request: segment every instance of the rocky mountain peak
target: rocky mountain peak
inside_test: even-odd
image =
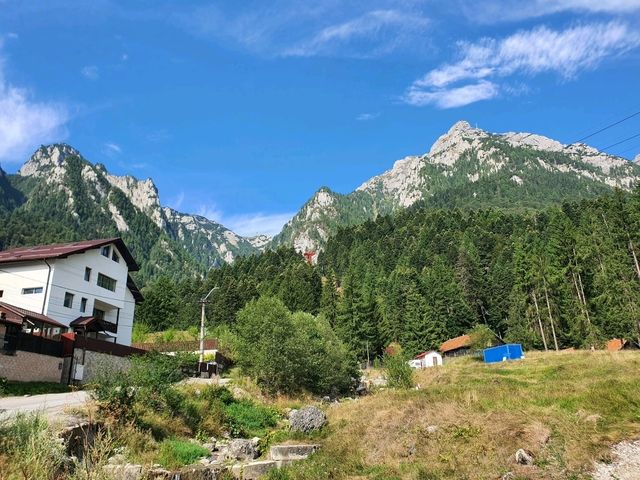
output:
[[[49,170],[53,168],[60,167],[64,164],[65,159],[70,156],[75,156],[82,157],[79,151],[67,144],[54,144],[46,146],[41,146],[19,170],[20,176],[40,176],[44,174]]]
[[[639,154],[632,160],[635,164],[636,163],[640,164],[640,154]]]
[[[481,129],[471,127],[469,123],[465,121],[458,121],[451,127],[447,133],[438,138],[429,151],[428,157],[432,163],[447,165],[453,165],[462,154],[476,144],[478,140],[489,135]]]

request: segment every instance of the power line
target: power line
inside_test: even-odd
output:
[[[602,148],[599,150],[606,150],[608,149],[616,146],[638,137],[640,137],[640,133],[631,136],[617,142]]]
[[[615,126],[620,124],[636,116],[640,115],[640,111],[636,112],[622,119],[608,125],[602,128],[573,142],[567,146],[583,142],[583,141],[592,137]]]

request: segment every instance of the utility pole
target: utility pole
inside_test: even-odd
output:
[[[216,290],[220,287],[216,286],[209,291],[205,297],[200,300],[201,308],[200,336],[199,338],[200,342],[200,350],[199,361],[201,364],[204,360],[204,348],[205,326],[205,305],[210,302],[207,300],[214,290]]]

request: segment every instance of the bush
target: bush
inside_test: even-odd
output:
[[[38,414],[21,415],[15,416],[11,421],[0,426],[0,453],[6,454],[11,460],[6,464],[10,471],[1,473],[6,474],[8,478],[19,478],[45,480],[56,479],[59,475],[65,454],[64,444],[58,440],[57,436],[48,423],[45,417]]]
[[[286,392],[297,392],[305,389],[318,394],[339,393],[347,391],[357,373],[356,363],[344,345],[334,334],[327,322],[311,315],[299,312],[293,315],[279,299],[262,297],[249,303],[238,313],[236,350],[238,355],[237,362],[245,374],[252,376],[263,389],[269,393]]]
[[[411,388],[413,385],[413,370],[409,365],[406,357],[401,351],[397,351],[393,355],[385,353],[383,360],[384,367],[387,375],[388,385],[395,388]]]
[[[192,442],[174,439],[164,440],[160,445],[157,459],[160,464],[166,468],[171,469],[176,469],[194,463],[200,458],[210,456],[209,450],[197,444]]]

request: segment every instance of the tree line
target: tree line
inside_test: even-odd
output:
[[[279,298],[289,310],[322,315],[343,342],[361,359],[380,355],[388,344],[397,340],[409,354],[438,347],[442,341],[468,331],[476,325],[486,325],[504,340],[520,342],[527,348],[554,349],[597,346],[609,338],[639,339],[640,327],[640,189],[630,193],[619,191],[596,198],[550,207],[540,211],[515,211],[491,208],[476,210],[413,208],[355,226],[339,229],[320,255],[318,265],[313,268],[289,247],[247,257],[209,272],[206,278],[178,282],[162,279],[146,288],[147,301],[137,310],[137,319],[155,330],[193,325],[198,316],[198,299],[215,284],[218,288],[207,311],[212,324],[234,325],[237,312],[248,302],[263,296]]]

